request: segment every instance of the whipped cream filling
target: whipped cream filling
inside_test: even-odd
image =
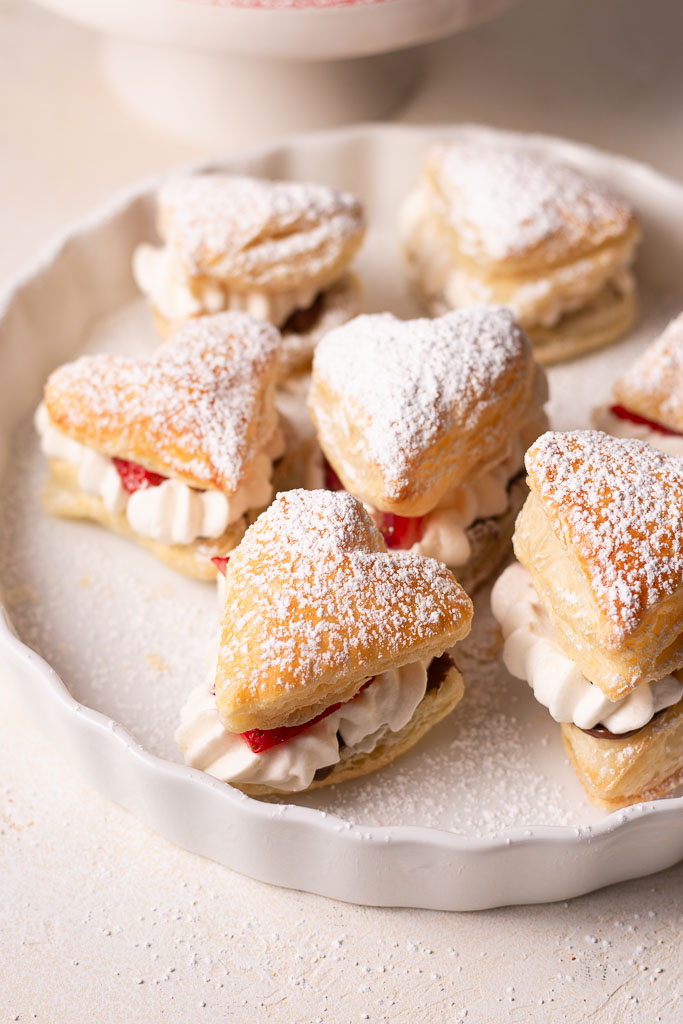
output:
[[[429,188],[423,183],[405,200],[400,221],[400,231],[415,266],[421,285],[428,295],[443,298],[449,308],[485,303],[501,303],[510,307],[523,327],[543,326],[552,328],[564,315],[580,309],[609,285],[620,294],[631,294],[636,286],[630,268],[635,250],[635,242],[611,246],[525,281],[486,279],[458,263],[451,238],[441,225],[435,213]]]
[[[147,244],[140,244],[133,254],[133,276],[140,289],[150,300],[155,309],[167,320],[171,321],[229,310],[244,311],[256,318],[281,326],[295,310],[308,308],[316,298],[320,288],[308,286],[275,292],[256,288],[243,291],[232,290],[221,276],[221,263],[216,263],[212,276],[193,277],[189,275],[173,250],[167,246],[157,247]]]
[[[609,406],[602,406],[593,411],[592,417],[595,428],[618,438],[635,438],[646,442],[657,449],[671,455],[683,457],[683,436],[662,433],[645,425],[621,418],[612,413]]]
[[[427,683],[427,664],[419,661],[380,674],[354,698],[308,729],[289,740],[260,753],[254,753],[240,735],[228,732],[219,718],[214,697],[205,685],[192,692],[182,712],[175,738],[187,765],[200,769],[225,782],[265,786],[285,792],[302,791],[310,786],[318,769],[333,765],[357,752],[370,753],[387,731],[397,732],[408,723],[425,694]],[[337,732],[341,735],[345,745],[340,752]]]
[[[66,461],[77,468],[77,482],[82,491],[100,497],[111,514],[124,514],[132,528],[139,534],[165,544],[189,544],[199,538],[215,538],[221,536],[229,525],[238,521],[248,509],[264,507],[271,500],[273,488],[271,481],[273,459],[282,453],[284,443],[279,427],[264,451],[257,456],[247,476],[237,491],[229,496],[215,489],[196,489],[176,479],[168,479],[156,486],[140,489],[130,494],[126,491],[112,459],[70,438],[51,421],[45,405],[41,403],[35,415],[35,426],[40,437],[41,449],[48,458]]]
[[[491,598],[492,611],[500,625],[504,637],[503,660],[508,671],[514,676],[529,682],[538,701],[546,707],[557,722],[573,723],[581,729],[591,729],[600,724],[617,735],[639,729],[646,725],[657,712],[678,702],[683,696],[683,684],[671,674],[655,681],[641,684],[623,698],[612,701],[582,674],[577,666],[559,647],[551,622],[537,595],[530,575],[524,567],[516,563],[506,569],[494,585]]]

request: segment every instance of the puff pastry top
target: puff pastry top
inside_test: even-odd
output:
[[[683,433],[683,314],[680,314],[644,352],[640,357],[616,382],[613,390],[616,401],[628,409],[643,417]]]
[[[298,724],[309,720],[331,704],[352,698],[365,680],[381,672],[439,654],[469,632],[473,604],[451,574],[440,562],[407,552],[388,553],[380,533],[358,500],[344,492],[294,490],[281,494],[248,531],[227,565],[225,602],[215,687],[218,712],[226,727],[233,732]]]
[[[309,405],[322,448],[347,489],[380,510],[415,516],[431,511],[445,493],[497,458],[528,413],[537,396],[538,371],[533,360],[530,342],[507,308],[481,306],[452,312],[433,320],[400,321],[390,314],[360,316],[326,335],[315,352]]]
[[[666,621],[659,622],[662,639],[680,630],[683,580],[683,460],[662,454],[641,441],[617,439],[595,431],[544,434],[530,448],[526,456],[530,490],[535,494],[558,540],[584,576],[599,613],[603,640],[610,647],[626,646],[658,605],[667,605]]]
[[[158,225],[160,233],[172,250],[189,277],[218,276],[230,287],[238,291],[266,287],[272,292],[305,286],[324,286],[338,277],[348,264],[362,241],[365,228],[362,206],[356,196],[322,185],[280,182],[216,173],[173,179],[161,187],[158,198]]]
[[[424,163],[424,176],[434,192],[436,206],[445,225],[455,233],[454,241],[462,256],[480,264],[502,264],[505,275],[543,269],[547,266],[571,261],[606,244],[629,235],[638,236],[638,226],[634,213],[626,201],[605,185],[592,179],[574,167],[553,161],[531,150],[518,147],[467,141],[435,144],[428,153]]]
[[[51,421],[68,436],[106,455],[120,457],[199,488],[215,488],[229,495],[238,490],[254,459],[272,436],[277,424],[274,395],[281,345],[278,329],[241,313],[229,312],[188,322],[173,333],[170,340],[150,358],[134,359],[106,354],[85,356],[54,371],[46,383],[45,402]]]

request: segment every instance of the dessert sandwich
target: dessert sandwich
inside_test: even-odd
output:
[[[594,410],[593,421],[597,428],[618,437],[633,437],[646,441],[654,447],[673,455],[683,456],[683,313],[669,324],[664,331],[618,379],[613,386],[613,403]]]
[[[142,243],[134,252],[133,271],[137,284],[153,305],[157,327],[163,338],[171,325],[190,318],[230,309],[245,311],[278,327],[284,335],[281,374],[308,367],[316,343],[324,332],[357,314],[361,302],[358,281],[348,268],[362,241],[365,229],[363,210],[356,196],[321,185],[278,182],[218,173],[172,178],[158,192],[158,230],[163,242],[160,247]]]
[[[363,506],[347,493],[295,490],[280,494],[248,530],[240,545],[224,564],[226,593],[214,682],[194,690],[182,712],[176,739],[187,763],[254,795],[301,791],[354,778],[383,767],[414,745],[427,731],[454,708],[463,695],[463,680],[447,651],[469,633],[473,603],[448,570],[434,560],[406,552],[391,554]]]
[[[230,552],[243,536],[248,520],[271,501],[273,462],[283,454],[283,439],[274,400],[281,340],[276,328],[242,313],[229,312],[192,321],[173,332],[169,341],[150,358],[134,359],[105,354],[86,356],[57,368],[50,376],[35,421],[44,454],[49,458],[50,474],[42,496],[46,509],[55,515],[93,520],[136,541],[176,569],[199,579],[215,579],[216,567],[209,559]]]
[[[363,502],[392,549],[408,549],[438,559],[451,567],[469,592],[491,574],[508,548],[516,515],[527,493],[523,469],[523,451],[548,425],[542,405],[547,396],[545,374],[535,365],[529,341],[509,310],[502,307],[473,307],[436,318],[401,321],[389,314],[361,316],[328,334],[317,348],[308,403],[324,459],[319,472],[321,485],[349,491]]]
[[[405,200],[400,216],[400,231],[410,275],[426,307],[434,316],[454,308],[479,303],[500,303],[510,307],[530,337],[540,363],[548,364],[567,359],[612,342],[627,331],[637,310],[632,265],[640,233],[636,216],[626,201],[606,186],[576,169],[519,146],[466,140],[434,144],[425,156],[419,185]]]
[[[505,636],[503,659],[512,675],[529,681],[536,697],[561,725],[564,743],[580,781],[594,805],[610,810],[667,794],[683,781],[683,461],[659,452],[639,440],[616,439],[595,430],[544,434],[526,454],[530,493],[517,522],[513,542],[519,562],[506,569],[492,589],[492,608]]]

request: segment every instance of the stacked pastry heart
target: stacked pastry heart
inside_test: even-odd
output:
[[[400,321],[389,314],[362,316],[326,335],[315,354],[309,405],[324,455],[334,474],[332,486],[343,486],[365,503],[392,548],[407,548],[439,559],[457,569],[458,577],[468,590],[489,576],[505,553],[525,489],[520,473],[524,451],[547,425],[542,406],[547,394],[545,377],[534,362],[530,344],[509,310],[499,307],[474,307],[431,320]]]
[[[401,232],[410,273],[430,313],[485,302],[509,305],[534,343],[539,361],[546,364],[570,358],[615,340],[630,327],[635,313],[634,282],[631,268],[640,233],[636,217],[628,203],[611,189],[568,164],[557,162],[532,148],[497,141],[491,144],[468,138],[434,145],[425,156],[421,182],[403,205]]]
[[[526,455],[531,493],[518,520],[513,541],[521,566],[510,566],[495,585],[492,602],[505,637],[504,659],[512,674],[528,679],[538,697],[562,724],[563,738],[579,776],[593,802],[608,809],[666,793],[683,780],[683,463],[635,440],[618,440],[601,433],[587,431],[564,434],[545,433]]]
[[[171,326],[184,320],[229,309],[244,310],[281,328],[284,334],[282,374],[309,365],[313,349],[324,332],[354,315],[359,309],[359,284],[348,268],[363,239],[365,228],[362,206],[355,196],[321,185],[268,181],[226,174],[214,173],[172,179],[160,189],[158,197],[158,227],[164,246],[140,245],[134,255],[133,268],[137,283],[153,304],[157,326],[164,338]]]
[[[272,497],[272,461],[283,452],[274,398],[281,339],[276,329],[240,313],[226,313],[192,322],[175,332],[170,342],[150,358],[132,359],[109,355],[87,356],[59,368],[50,376],[36,420],[43,450],[50,459],[51,477],[43,498],[49,511],[59,515],[92,519],[138,541],[174,567],[199,578],[215,579],[216,569],[209,559],[232,550],[244,532],[247,512],[265,507]]]
[[[393,760],[454,707],[463,694],[462,678],[451,662],[440,657],[469,631],[473,604],[445,566],[417,554],[388,552],[379,532],[358,501],[347,494],[298,490],[281,494],[248,531],[226,568],[226,596],[213,696],[207,687],[196,690],[185,708],[177,738],[187,762],[252,793],[299,790],[361,775]]]

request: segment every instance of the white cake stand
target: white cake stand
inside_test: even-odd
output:
[[[162,130],[203,145],[223,148],[263,139],[271,135],[380,118],[397,108],[418,81],[421,62],[414,53],[397,52],[468,28],[510,7],[516,0],[239,0],[238,5],[228,0],[35,0],[43,6],[104,33],[102,57],[104,75],[118,96],[132,111]]]

